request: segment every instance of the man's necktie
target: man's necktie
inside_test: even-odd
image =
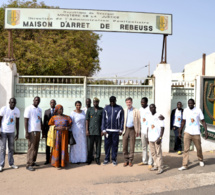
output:
[[[55,115],[54,114],[54,109],[51,109],[51,116]]]

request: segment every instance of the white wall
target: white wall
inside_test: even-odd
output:
[[[175,81],[183,81],[184,80],[184,76],[183,73],[172,73],[172,80]]]
[[[13,85],[14,87],[14,77],[17,73],[17,69],[15,64],[13,63],[0,62],[0,107],[4,106],[8,104],[10,98],[13,97],[14,90]]]
[[[197,60],[186,65],[185,64],[184,71],[185,80],[190,81],[195,79],[197,75],[198,76],[201,76],[202,74],[202,58],[201,58]],[[209,55],[206,55],[206,63],[205,76],[214,76],[215,74],[215,53],[213,53]]]

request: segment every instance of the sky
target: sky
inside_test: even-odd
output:
[[[201,58],[204,52],[207,56],[215,51],[215,0],[179,0],[181,1],[172,0],[101,0],[44,0],[46,5],[55,6],[59,6],[60,8],[83,9],[115,10],[122,11],[146,12],[163,13],[168,13],[173,15],[173,35],[169,35],[167,38],[167,61],[171,66],[172,72],[183,72],[184,65]],[[163,35],[132,33],[103,32],[98,34],[102,35],[101,39],[98,43],[102,50],[99,55],[101,71],[95,75],[103,77],[108,76],[142,77],[146,77],[148,73],[148,67],[142,68],[150,62],[150,71],[152,75],[158,63],[159,64],[161,60],[162,43]],[[9,2],[6,0],[1,0],[1,4]]]

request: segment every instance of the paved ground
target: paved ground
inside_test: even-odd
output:
[[[41,195],[45,194],[49,195],[62,194],[152,194],[154,193],[163,195],[194,194],[206,194],[208,195],[215,194],[215,152],[210,152],[204,153],[206,167],[199,167],[196,155],[196,152],[190,152],[190,159],[191,161],[189,170],[180,172],[176,169],[181,166],[182,156],[179,156],[175,153],[164,154],[165,173],[157,175],[153,172],[148,171],[147,166],[138,167],[136,163],[133,167],[123,167],[123,159],[121,153],[118,158],[119,163],[117,167],[114,167],[110,164],[105,166],[93,164],[89,166],[85,164],[76,165],[69,164],[67,168],[59,170],[50,166],[43,165],[45,156],[44,154],[38,154],[38,162],[41,166],[34,172],[30,172],[25,169],[26,154],[15,155],[15,164],[21,167],[17,170],[9,169],[7,162],[4,171],[0,175],[0,195],[11,194],[15,195],[24,194]],[[141,162],[141,154],[135,154],[135,163]],[[102,156],[103,161],[104,156]]]

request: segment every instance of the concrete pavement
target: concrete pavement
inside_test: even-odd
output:
[[[15,164],[21,167],[17,170],[9,169],[7,161],[4,171],[0,175],[0,195],[11,194],[35,194],[39,195],[48,194],[52,195],[55,194],[151,194],[155,193],[166,194],[196,194],[194,195],[201,194],[206,190],[208,195],[214,190],[215,180],[215,152],[208,152],[204,153],[206,167],[200,167],[196,156],[196,152],[190,152],[190,161],[189,170],[181,172],[176,169],[181,166],[182,156],[180,156],[175,153],[165,153],[164,158],[165,172],[160,175],[149,171],[147,166],[137,166],[137,163],[141,161],[141,154],[135,153],[134,167],[123,167],[123,158],[122,154],[119,154],[118,159],[119,165],[114,168],[111,164],[104,166],[99,166],[94,163],[89,166],[85,164],[70,164],[64,169],[60,170],[49,165],[47,166],[43,165],[45,158],[45,154],[38,154],[38,162],[40,165],[35,172],[30,172],[25,169],[26,158],[26,154],[15,155]],[[105,158],[102,155],[102,160]]]

